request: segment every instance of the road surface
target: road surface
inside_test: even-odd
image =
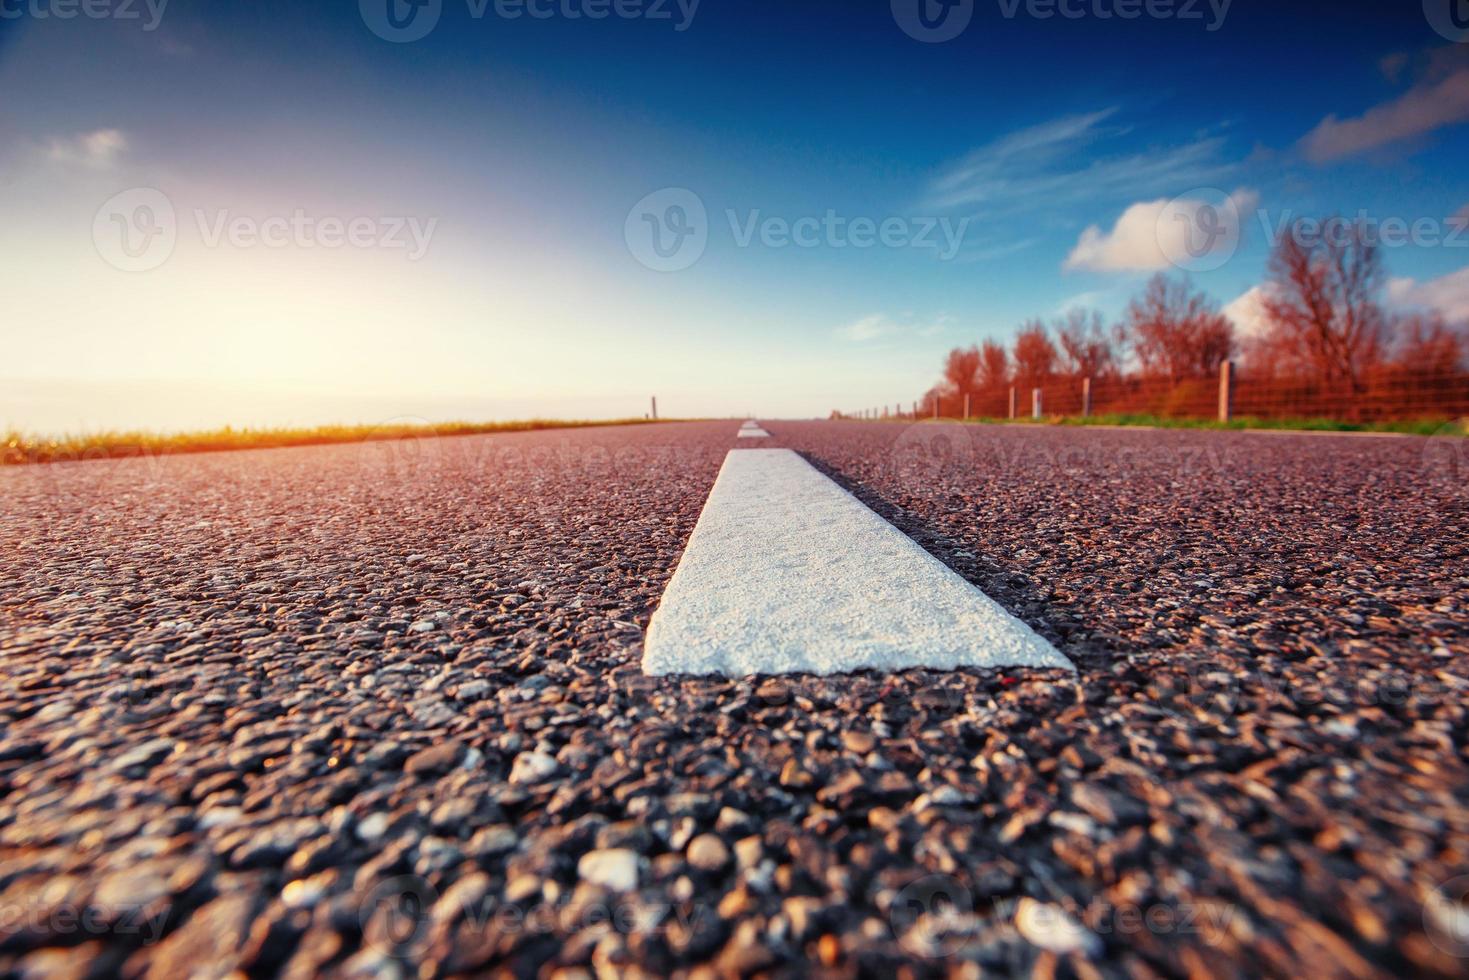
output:
[[[24,975],[179,974],[207,965],[256,973],[426,976],[504,967],[529,977],[566,969],[806,973],[1030,971],[1092,975],[1455,975],[1465,970],[1469,843],[1465,689],[1469,671],[1469,496],[1457,446],[1411,439],[766,420],[761,447],[792,448],[1056,646],[1078,673],[970,670],[751,679],[644,677],[642,636],[738,429],[738,421],[588,429],[10,468],[0,478],[0,971]]]

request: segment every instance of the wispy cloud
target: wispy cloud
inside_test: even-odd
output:
[[[854,344],[868,344],[901,336],[933,337],[940,333],[952,322],[952,318],[943,314],[929,321],[915,321],[911,317],[895,318],[880,313],[866,316],[836,329],[833,333],[838,340]]]
[[[960,263],[975,263],[993,261],[1029,249],[1041,241],[1041,237],[1031,237],[1009,242],[995,242],[979,245],[972,249],[961,250],[954,260]]]
[[[999,214],[1066,206],[1085,201],[1125,199],[1145,194],[1176,193],[1223,178],[1234,172],[1238,165],[1220,160],[1224,140],[1216,136],[1180,146],[1135,153],[1079,159],[1088,146],[1129,133],[1131,128],[1110,122],[1119,110],[1114,107],[1087,114],[1067,116],[1015,132],[976,149],[930,183],[925,198],[925,207],[942,210],[973,209]]]
[[[108,128],[70,136],[50,139],[46,147],[46,156],[52,163],[81,165],[94,169],[109,169],[127,148],[129,140],[121,130]]]
[[[1469,67],[1464,66],[1467,57],[1456,49],[1441,49],[1431,54],[1419,80],[1400,96],[1369,109],[1358,117],[1342,119],[1330,114],[1300,141],[1300,149],[1311,162],[1324,163],[1356,155],[1425,135],[1442,128],[1469,121]],[[1385,73],[1395,80],[1407,62],[1385,59]]]

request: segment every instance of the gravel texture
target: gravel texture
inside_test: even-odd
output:
[[[1066,652],[1080,672],[967,671],[729,680],[642,676],[641,636],[739,426],[710,423],[504,435],[14,468],[0,472],[0,970],[18,976],[436,976],[500,970],[522,976],[1028,973],[1041,976],[1459,976],[1469,967],[1469,810],[1465,707],[1469,673],[1469,471],[1460,440],[770,421],[767,445],[792,447]]]

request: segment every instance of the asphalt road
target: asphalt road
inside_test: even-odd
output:
[[[27,975],[433,975],[501,968],[524,976],[686,971],[971,974],[1307,976],[1461,975],[1469,966],[1469,804],[1465,706],[1469,675],[1469,473],[1460,442],[1322,436],[770,421],[767,445],[793,448],[1057,645],[1080,672],[934,672],[750,681],[643,677],[640,639],[738,428],[734,422],[562,431],[13,468],[0,472],[0,972]]]

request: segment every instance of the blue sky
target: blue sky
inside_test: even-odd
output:
[[[915,41],[889,3],[669,2],[666,18],[572,18],[597,0],[555,0],[549,18],[474,16],[470,0],[444,0],[435,28],[416,42],[389,43],[369,29],[374,3],[132,3],[139,17],[56,18],[56,0],[3,0],[0,45],[0,102],[0,194],[10,278],[0,315],[8,335],[0,423],[38,429],[512,416],[639,414],[656,392],[666,413],[802,415],[915,398],[930,384],[948,347],[1008,336],[1019,320],[1085,302],[1115,316],[1155,268],[1171,269],[1151,233],[1165,200],[1233,199],[1241,212],[1238,250],[1194,279],[1224,305],[1248,295],[1262,276],[1268,245],[1258,215],[1345,213],[1443,223],[1469,206],[1469,47],[1437,34],[1418,4],[1334,4],[1326,14],[1238,0],[1222,15],[1200,2],[1201,20],[1101,17],[1117,0],[1087,0],[1078,19],[1033,17],[1026,3],[976,2],[966,30],[942,44]],[[142,272],[117,268],[94,239],[99,209],[133,187],[162,191],[174,212],[178,240],[164,263]],[[1395,300],[1469,314],[1469,235],[1461,242],[1387,249]],[[638,261],[636,204],[666,219],[669,187],[691,191],[702,210],[707,245],[688,268],[659,272]],[[305,220],[377,221],[362,244],[336,248],[212,238],[210,229],[298,214]],[[781,227],[830,216],[841,226],[895,222],[890,243],[857,248],[849,232],[818,232],[810,248],[782,243]],[[393,245],[392,223],[411,218],[431,234],[419,255]]]

